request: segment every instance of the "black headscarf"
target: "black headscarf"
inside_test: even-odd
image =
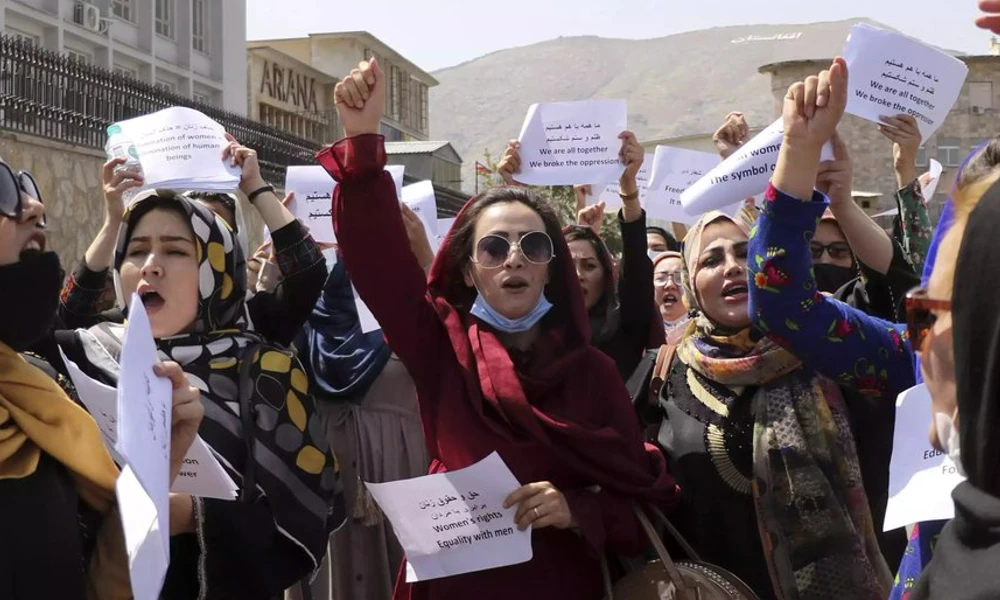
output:
[[[994,183],[970,215],[957,260],[952,305],[955,369],[962,464],[969,478],[954,490],[955,517],[941,532],[932,561],[923,575],[913,596],[914,600],[979,600],[1000,598],[1000,492],[1000,339],[1000,272],[997,268],[1000,250],[995,234],[1000,226],[1000,183]]]

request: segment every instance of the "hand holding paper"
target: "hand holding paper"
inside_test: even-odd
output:
[[[105,201],[105,222],[114,225],[119,225],[123,219],[124,211],[124,196],[127,192],[141,188],[144,184],[144,179],[142,173],[134,169],[120,168],[129,160],[123,157],[118,157],[109,160],[104,164],[102,173],[103,179],[103,193]]]
[[[516,140],[511,140],[504,152],[497,166],[497,171],[503,180],[505,185],[517,185],[515,177],[520,171],[521,162],[520,157],[520,143]]]
[[[912,116],[901,114],[894,117],[883,117],[882,122],[878,127],[880,132],[893,143],[894,168],[897,176],[897,187],[901,189],[912,182],[916,177],[916,161],[922,140],[922,136],[916,121]]]
[[[721,157],[726,159],[739,149],[747,140],[749,136],[749,127],[742,112],[731,112],[726,118],[726,122],[713,134],[713,142]]]
[[[172,399],[170,461],[170,479],[171,483],[176,479],[182,468],[186,457],[195,439],[204,414],[204,407],[201,402],[199,390],[191,385],[182,369],[176,362],[168,361],[157,364],[154,368],[156,375],[169,379],[172,387]]]

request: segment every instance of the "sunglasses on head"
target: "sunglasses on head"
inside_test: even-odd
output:
[[[26,194],[38,201],[43,202],[35,179],[26,171],[14,172],[9,165],[0,160],[0,215],[16,220],[20,219],[24,210],[22,194]],[[44,214],[38,223],[43,226],[47,223]]]
[[[828,245],[824,245],[818,242],[810,242],[810,249],[813,260],[819,260],[822,256],[824,252],[828,253],[831,258],[835,260],[848,259],[852,257],[851,249],[848,243],[844,242],[834,242]]]
[[[916,351],[922,351],[930,331],[937,319],[934,310],[951,311],[951,301],[929,298],[926,288],[916,288],[907,293],[905,300],[908,334],[910,339],[911,347]]]
[[[483,268],[500,268],[510,256],[513,248],[517,248],[527,262],[538,265],[548,264],[552,260],[554,253],[554,249],[552,241],[548,234],[542,231],[532,231],[523,235],[518,242],[512,242],[499,234],[489,234],[484,236],[477,242],[475,252],[472,258],[473,262]]]

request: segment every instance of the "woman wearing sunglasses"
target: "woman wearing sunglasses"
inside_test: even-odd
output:
[[[1000,141],[995,140],[978,149],[961,170],[953,199],[954,219],[940,243],[927,286],[909,293],[907,299],[908,325],[913,346],[920,354],[921,373],[931,396],[933,413],[930,425],[930,441],[935,448],[948,454],[969,479],[954,489],[955,518],[946,525],[937,538],[931,561],[908,598],[919,600],[995,598],[1000,585],[995,566],[1000,563],[1000,479],[997,458],[1000,453],[1000,406],[997,384],[1000,371],[997,348],[1000,320],[994,299],[1000,286],[995,267],[1000,251],[993,238],[1000,223],[1000,174]],[[930,551],[920,547],[920,555]]]
[[[334,220],[344,261],[360,293],[381,324],[387,340],[413,377],[434,474],[464,468],[497,451],[522,485],[505,500],[517,508],[514,526],[532,529],[533,559],[524,564],[410,584],[401,569],[394,599],[600,599],[604,593],[599,559],[609,547],[633,554],[645,545],[628,500],[634,498],[669,504],[676,492],[658,451],[644,445],[626,390],[613,362],[591,345],[588,319],[567,247],[553,209],[526,188],[497,188],[471,200],[459,214],[427,277],[408,247],[392,179],[383,172],[385,154],[378,124],[384,108],[385,77],[375,61],[362,64],[338,84],[335,94],[338,112],[348,138],[319,153],[319,160],[339,183],[334,199]]]
[[[824,296],[817,289],[811,269],[813,263],[809,244],[814,238],[817,223],[827,206],[826,196],[814,190],[820,166],[820,149],[833,135],[845,109],[847,94],[847,66],[840,58],[827,71],[791,86],[784,105],[785,136],[774,175],[749,245],[750,313],[756,327],[802,362],[804,368],[819,374],[816,389],[824,389],[830,414],[838,417],[840,447],[854,455],[853,468],[860,473],[864,488],[851,487],[851,520],[838,522],[838,527],[862,544],[855,547],[858,556],[866,556],[871,570],[867,593],[840,597],[884,598],[888,593],[888,569],[883,551],[896,566],[903,543],[891,536],[879,536],[879,545],[872,545],[875,529],[881,530],[888,490],[888,471],[896,395],[913,385],[912,355],[904,327],[871,316]],[[787,549],[797,551],[794,540],[781,540],[774,556],[782,557]]]
[[[658,309],[663,322],[666,340],[668,344],[675,345],[679,343],[685,332],[690,321],[683,280],[683,255],[679,252],[667,251],[657,255],[653,262],[654,303]]]
[[[56,380],[55,371],[39,357],[18,355],[50,334],[57,307],[62,276],[58,255],[46,249],[45,211],[36,183],[26,171],[17,173],[0,160],[0,406],[0,597],[13,600],[44,598],[103,600],[131,598],[127,554],[115,492],[118,470],[108,452],[94,420],[67,396]],[[160,363],[160,372],[174,383],[170,471],[171,481],[178,475],[184,457],[195,437],[203,411],[197,390],[191,388],[177,363]]]

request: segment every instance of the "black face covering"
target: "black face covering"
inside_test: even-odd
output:
[[[831,293],[835,293],[858,276],[857,270],[853,267],[845,267],[829,264],[814,264],[813,269],[818,289],[822,292]]]
[[[10,265],[0,266],[0,317],[0,340],[17,352],[21,352],[33,346],[49,332],[57,311],[62,283],[62,271],[57,253],[28,251],[22,254],[20,261]]]

